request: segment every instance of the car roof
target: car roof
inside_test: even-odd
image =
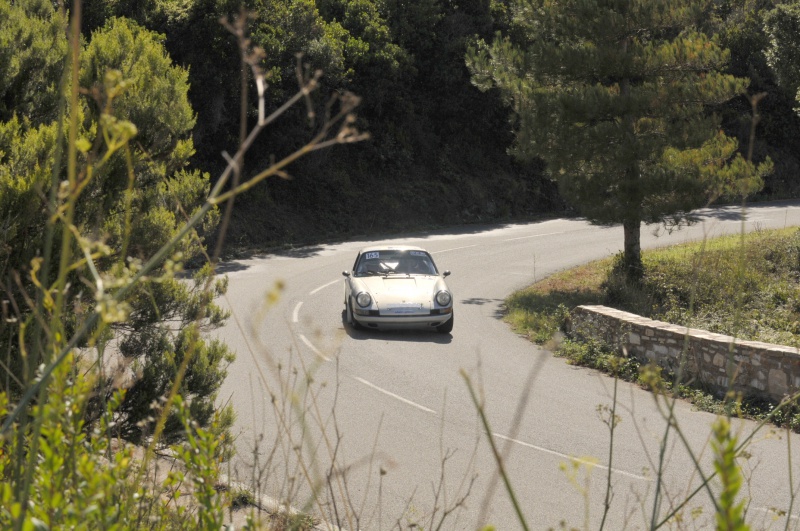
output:
[[[371,246],[362,248],[358,252],[359,255],[366,252],[395,250],[396,251],[420,251],[427,252],[426,250],[420,247],[415,246],[403,245],[385,245],[381,246]]]

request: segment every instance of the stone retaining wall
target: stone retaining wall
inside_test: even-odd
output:
[[[778,401],[800,389],[800,354],[796,348],[751,341],[737,340],[729,336],[683,327],[649,319],[633,314],[602,306],[581,306],[573,309],[568,330],[578,337],[600,340],[610,346],[637,358],[644,363],[651,362],[676,373],[683,358],[685,380],[692,379],[721,395],[730,389],[748,396],[759,396]]]

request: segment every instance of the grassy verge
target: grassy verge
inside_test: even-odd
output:
[[[701,410],[758,419],[768,416],[776,405],[760,399],[746,397],[738,402],[719,400],[705,389],[669,385],[669,374],[655,382],[652,371],[646,370],[634,360],[620,357],[599,343],[582,343],[569,339],[558,341],[570,310],[581,304],[601,304],[655,319],[750,340],[800,347],[800,231],[794,228],[772,231],[760,231],[649,251],[643,254],[645,273],[641,285],[635,286],[626,283],[617,270],[617,258],[609,258],[556,274],[512,295],[506,300],[507,312],[506,319],[516,331],[533,341],[551,348],[572,363],[597,369],[644,386],[666,385],[668,391],[691,402]],[[800,432],[800,408],[792,405],[772,417],[779,424]]]
[[[611,269],[612,259],[606,259],[555,274],[525,289],[512,294],[505,302],[507,310],[506,319],[516,332],[539,344],[544,344],[551,340],[562,327],[570,309],[583,304],[602,304],[604,301],[602,285]]]

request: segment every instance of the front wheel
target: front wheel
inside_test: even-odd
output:
[[[441,325],[436,328],[437,332],[442,333],[451,333],[453,328],[454,320],[454,315],[453,313],[448,321]]]
[[[347,302],[347,321],[354,330],[361,330],[365,328],[355,319],[354,314],[352,307],[352,302]]]

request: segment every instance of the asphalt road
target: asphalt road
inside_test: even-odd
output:
[[[570,527],[598,529],[603,518],[606,486],[610,476],[612,498],[605,529],[642,529],[670,514],[712,471],[709,439],[714,416],[676,402],[677,429],[666,434],[665,406],[636,386],[620,382],[617,391],[617,425],[609,464],[610,431],[604,420],[613,401],[614,380],[595,371],[574,367],[511,332],[501,319],[502,301],[510,293],[558,271],[619,252],[623,242],[622,227],[602,228],[579,220],[557,219],[542,222],[456,229],[392,239],[322,245],[224,264],[231,285],[223,302],[234,315],[218,333],[238,354],[219,396],[236,408],[237,457],[231,465],[230,475],[265,494],[309,510],[348,529],[407,529],[413,524],[434,529],[476,529],[487,523],[501,530],[522,528],[510,496],[497,476],[497,465],[466,383],[476,388],[519,506],[530,529],[558,527],[563,520]],[[448,283],[455,295],[454,333],[353,331],[343,321],[343,270],[351,269],[358,248],[375,241],[420,245],[432,253],[440,270],[452,270]],[[800,479],[796,458],[800,438],[764,429],[748,444],[749,459],[743,460],[748,517],[753,529],[782,528],[786,518],[775,513],[790,510],[790,478]],[[737,231],[800,225],[800,204],[788,203],[749,207],[744,217],[738,207],[702,211],[702,223],[671,233],[643,227],[642,247],[650,248]],[[713,527],[713,503],[703,487],[681,510],[682,521],[672,520],[665,528],[698,529]],[[756,425],[750,421],[734,423],[740,439],[749,435]],[[661,483],[655,478],[662,461]]]

